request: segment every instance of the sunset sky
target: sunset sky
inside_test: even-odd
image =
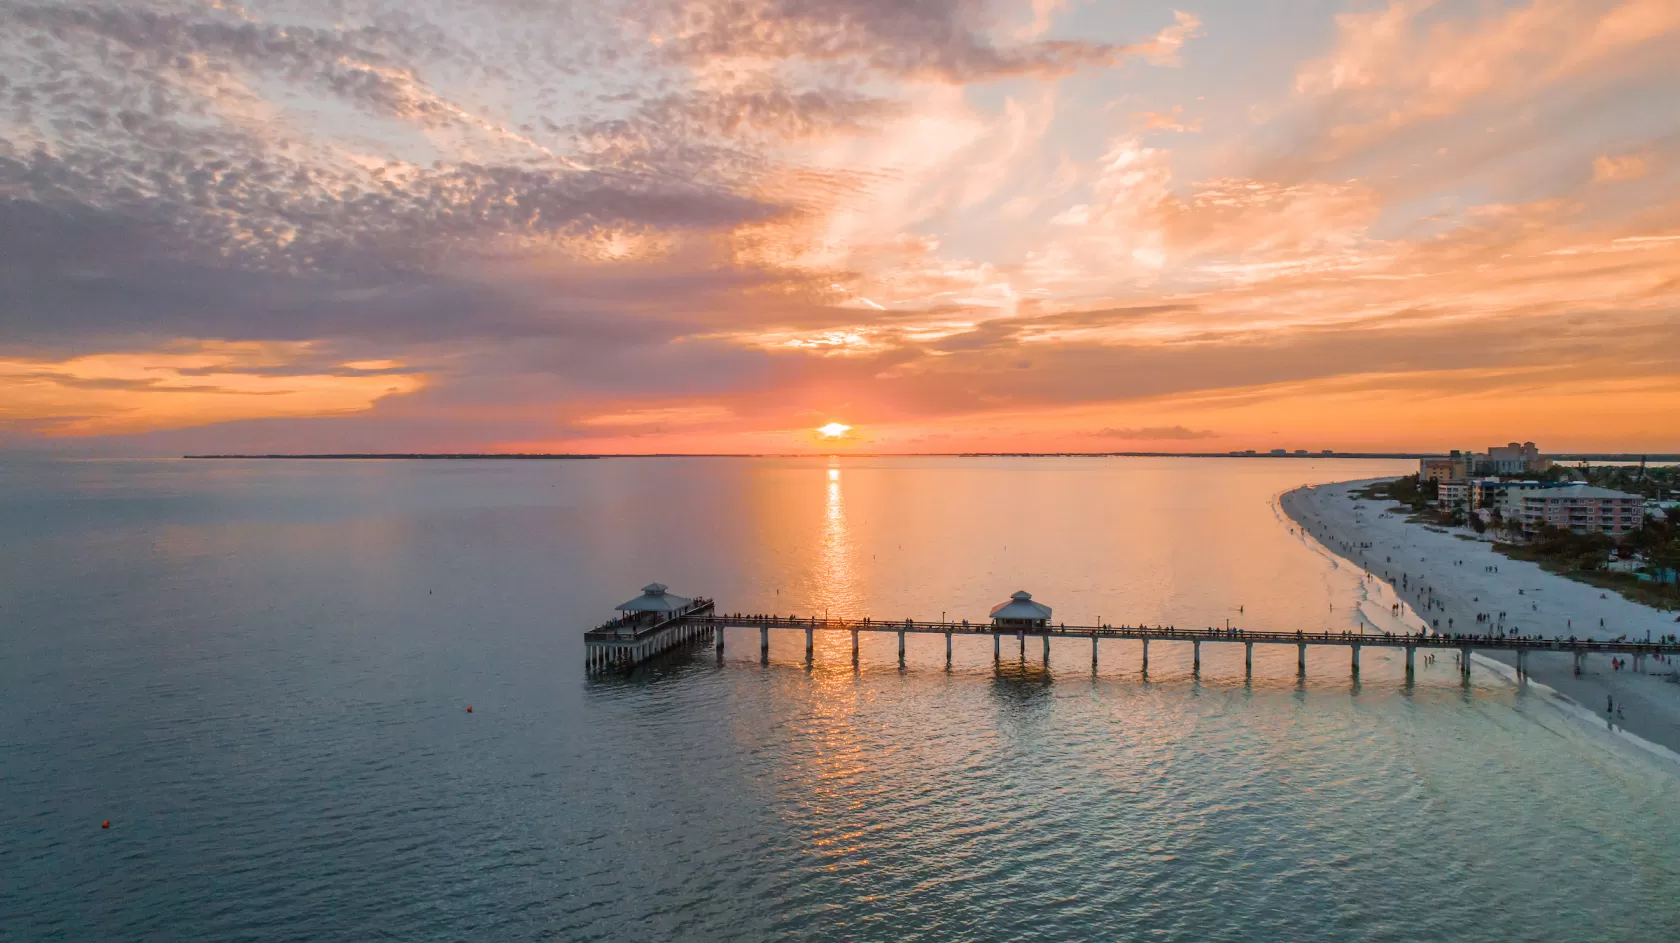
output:
[[[1178,0],[1179,5],[1113,0],[151,0],[0,0],[0,447],[147,455],[202,451],[951,452],[1269,449],[1434,450],[1534,438],[1547,450],[1680,451],[1680,3],[1675,0]]]

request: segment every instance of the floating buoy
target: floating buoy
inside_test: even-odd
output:
[[[101,828],[104,829],[109,829],[111,824],[109,819],[102,821]]]
[[[474,709],[470,705],[466,707],[466,712],[468,713],[472,713]]]

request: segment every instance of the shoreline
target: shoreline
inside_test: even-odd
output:
[[[1280,496],[1279,504],[1286,516],[1327,551],[1357,567],[1405,605],[1400,621],[1411,632],[1438,619],[1441,631],[1477,631],[1476,613],[1506,613],[1508,631],[1551,636],[1609,639],[1624,635],[1638,639],[1680,633],[1674,616],[1542,569],[1538,564],[1511,559],[1493,550],[1490,542],[1427,529],[1388,512],[1388,502],[1353,498],[1352,491],[1380,478],[1297,488]],[[1643,673],[1612,669],[1608,656],[1587,656],[1581,675],[1574,675],[1572,657],[1559,653],[1531,654],[1529,677],[1584,721],[1590,717],[1620,733],[1655,746],[1668,757],[1680,753],[1680,686],[1667,678],[1680,675],[1680,664],[1649,660]],[[1514,680],[1514,656],[1484,650],[1474,656],[1484,667]],[[1611,697],[1623,715],[1610,724],[1604,708]]]

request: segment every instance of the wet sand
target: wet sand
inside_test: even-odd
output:
[[[1404,520],[1404,514],[1390,513],[1391,502],[1357,499],[1350,493],[1370,482],[1356,481],[1302,488],[1283,494],[1279,503],[1287,515],[1328,549],[1389,586],[1409,608],[1391,630],[1413,631],[1438,619],[1440,632],[1489,632],[1491,624],[1476,624],[1475,614],[1506,612],[1505,629],[1512,633],[1607,639],[1623,636],[1640,640],[1680,632],[1675,612],[1663,612],[1499,554],[1488,541],[1462,539],[1457,528],[1444,534]],[[1609,725],[1680,754],[1680,669],[1680,665],[1647,659],[1643,673],[1612,670],[1609,656],[1587,656],[1581,676],[1574,675],[1572,656],[1539,652],[1529,658],[1530,678]],[[1471,670],[1498,670],[1480,660],[1492,659],[1514,667],[1514,654],[1479,652]],[[1623,713],[1611,723],[1604,707],[1611,697]]]

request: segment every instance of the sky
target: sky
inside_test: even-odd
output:
[[[1680,4],[1672,0],[1176,0],[548,0],[0,0],[0,449],[146,456],[201,452],[807,452],[1441,450],[1533,439],[1548,451],[1680,451]]]

